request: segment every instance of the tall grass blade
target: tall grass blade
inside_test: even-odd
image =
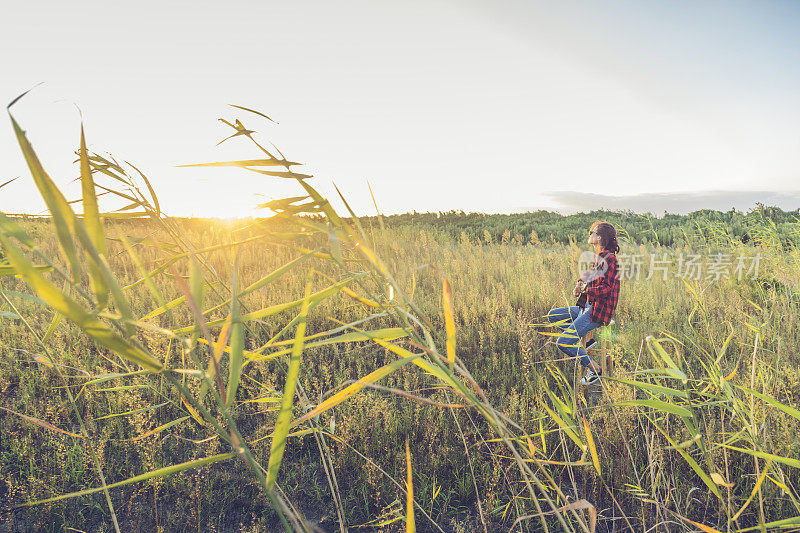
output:
[[[266,119],[276,124],[278,124],[278,123],[265,114],[253,109],[233,104],[228,104],[232,107],[236,108],[253,113]]]
[[[0,407],[2,410],[17,416],[40,427],[56,432],[67,435],[73,437],[80,438],[84,438],[84,436],[66,431],[59,428],[45,421],[19,413],[1,406]]]
[[[758,398],[785,413],[799,420],[800,420],[800,411],[790,406],[786,405],[771,397],[742,386],[736,385],[736,387]]]
[[[238,167],[243,168],[263,166],[280,166],[301,165],[299,163],[288,161],[283,161],[276,159],[252,159],[250,160],[246,160],[228,161],[192,164],[178,165],[178,167]]]
[[[207,465],[223,461],[234,457],[235,453],[225,453],[183,463],[155,470],[118,482],[106,485],[109,489],[123,486],[138,482],[167,476],[191,468],[198,468]],[[16,507],[28,507],[96,493],[104,490],[103,487],[99,487],[75,492],[55,497],[22,504]]]
[[[771,466],[771,460],[765,466],[755,485],[752,490],[750,495],[739,510],[730,520],[736,521],[749,505],[758,492],[766,478]]]
[[[444,312],[446,337],[446,353],[449,366],[451,371],[453,371],[455,359],[456,334],[453,307],[452,304],[452,289],[448,279],[443,276],[443,289],[442,296]]]
[[[617,405],[624,406],[628,405],[633,406],[638,406],[649,407],[660,411],[669,413],[684,417],[692,418],[692,413],[689,409],[670,403],[657,400],[632,400],[628,401],[618,402]]]
[[[305,300],[303,299],[296,300],[268,307],[254,312],[243,314],[241,317],[242,322],[246,322],[271,316],[287,310],[302,306]],[[310,305],[322,300],[336,293],[359,276],[354,276],[315,293],[309,296]],[[183,335],[198,330],[197,326],[189,326],[175,330],[175,335]],[[221,319],[207,322],[207,326],[211,327],[223,324],[228,319]]]
[[[399,359],[372,372],[345,388],[325,400],[313,409],[292,423],[292,426],[299,424],[316,416],[328,410],[345,401],[352,396],[356,394],[368,384],[374,383],[416,359],[420,355],[409,358]]]
[[[701,530],[702,532],[707,533],[723,533],[718,530],[710,526],[705,525],[691,520],[685,517],[678,515],[683,519],[690,523]]]
[[[784,464],[796,468],[800,468],[800,460],[789,457],[781,456],[764,452],[760,452],[755,450],[744,449],[720,443],[721,446],[757,457],[768,460]]]
[[[775,521],[764,524],[763,527],[773,530],[796,528],[800,525],[800,516],[796,516],[794,517]],[[745,533],[762,529],[762,526],[754,526],[737,530],[737,533]]]
[[[35,183],[53,218],[54,228],[61,248],[69,264],[73,282],[78,283],[81,277],[81,270],[74,241],[72,237],[75,227],[75,215],[64,196],[44,169],[31,144],[13,116],[9,113],[15,134],[28,166]]]
[[[406,439],[405,444],[407,470],[406,493],[406,533],[415,533],[416,529],[415,523],[414,506],[414,495],[410,448],[408,439]]]
[[[98,253],[106,255],[106,242],[102,222],[99,215],[99,210],[95,188],[89,162],[83,125],[81,125],[81,134],[79,154],[84,223],[90,238]],[[90,279],[97,301],[98,308],[103,309],[107,306],[109,291],[99,266],[89,257],[89,264]]]
[[[281,409],[275,426],[268,465],[266,486],[268,490],[272,490],[276,482],[285,449],[287,435],[291,420],[294,400],[303,349],[306,326],[306,316],[311,304],[310,279],[306,286],[306,295],[303,301],[295,336],[293,347],[286,376],[286,382],[281,405]]]
[[[593,464],[598,475],[602,475],[601,470],[599,458],[596,446],[588,423],[585,417],[582,417],[587,442],[591,455]]]
[[[722,501],[722,495],[717,485],[703,469],[699,465],[694,458],[676,444],[669,436],[666,431],[659,426],[655,421],[651,419],[648,415],[644,414],[644,415],[651,423],[664,437],[676,451],[678,451],[692,469],[701,479],[714,495]]]
[[[54,309],[61,313],[74,322],[96,342],[116,353],[127,360],[154,372],[160,372],[163,368],[163,364],[137,345],[117,335],[107,326],[93,315],[87,312],[78,304],[42,276],[8,238],[0,232],[0,241],[13,266],[37,292],[38,296]]]
[[[8,265],[0,265],[0,277],[5,276],[15,276],[18,274],[14,268]],[[33,265],[34,269],[41,272],[45,272],[52,271],[54,267],[47,265]]]
[[[291,270],[310,257],[314,255],[315,251],[312,251],[297,258],[284,265],[250,285],[237,295],[240,298],[254,291],[262,288]],[[213,307],[203,312],[203,314],[207,314],[230,304],[230,300],[226,300],[220,304]]]
[[[241,319],[239,300],[237,296],[238,286],[238,279],[237,275],[238,265],[238,254],[236,254],[233,270],[231,286],[232,286],[231,311],[231,332],[230,351],[229,374],[226,405],[230,406],[235,399],[242,371],[244,344],[244,328]]]
[[[161,425],[149,431],[130,440],[132,442],[142,440],[148,437],[161,432],[174,426],[190,418],[189,416],[185,416],[180,418]]]

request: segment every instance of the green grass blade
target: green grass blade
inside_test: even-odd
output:
[[[37,292],[38,296],[54,309],[61,313],[74,322],[97,343],[109,349],[129,361],[137,364],[148,370],[156,372],[163,370],[163,364],[137,345],[117,335],[106,325],[93,315],[84,310],[78,303],[65,295],[54,285],[43,277],[17,248],[4,234],[0,233],[0,241],[13,266]]]
[[[662,394],[670,396],[675,396],[688,399],[689,395],[684,391],[670,388],[659,385],[649,383],[630,380],[620,379],[609,377],[608,379],[612,380],[638,388],[654,394]]]
[[[301,307],[304,302],[304,298],[272,306],[256,311],[241,315],[242,323],[257,319],[262,319],[296,307]],[[312,304],[331,296],[339,291],[357,277],[356,276],[330,286],[309,296],[311,304]],[[193,332],[197,329],[197,326],[190,326],[175,330],[175,335],[181,335]],[[210,327],[222,325],[228,319],[218,319],[220,320],[210,321],[206,325]]]
[[[120,413],[114,413],[95,418],[95,421],[113,418],[123,416],[127,416],[144,413],[170,404],[172,402],[164,402],[156,405],[128,411]]]
[[[238,253],[234,262],[231,286],[232,286],[231,311],[231,328],[230,351],[229,374],[226,404],[229,407],[235,399],[242,370],[244,345],[244,329],[241,317],[239,301],[237,296],[238,286],[238,279],[237,275],[238,265]]]
[[[649,407],[660,411],[669,413],[684,417],[692,418],[692,413],[689,409],[670,403],[657,400],[631,400],[617,403],[617,405],[623,406],[627,405]]]
[[[711,491],[715,495],[722,501],[722,495],[717,485],[703,469],[699,465],[694,458],[681,448],[670,438],[666,431],[661,428],[655,421],[645,414],[645,416],[651,423],[666,439],[675,450],[679,452],[693,470],[701,479]]]
[[[99,253],[105,255],[106,251],[106,242],[102,222],[100,218],[96,192],[89,162],[83,125],[81,131],[80,148],[79,152],[83,210],[84,223],[90,238]],[[100,309],[104,309],[108,303],[108,295],[109,291],[99,266],[90,257],[89,262],[89,270],[92,287]]]
[[[16,270],[12,267],[8,265],[0,265],[0,277],[5,276],[12,276],[17,275]],[[41,272],[52,271],[53,267],[46,265],[34,265],[33,268]],[[8,291],[7,294],[11,294]]]
[[[81,277],[81,269],[72,235],[75,228],[75,215],[64,196],[44,169],[25,133],[9,112],[15,134],[28,166],[35,183],[53,218],[55,231],[61,248],[70,266],[73,282],[78,283]]]
[[[764,524],[764,528],[771,530],[795,528],[800,526],[800,516],[783,519]],[[744,533],[752,531],[762,530],[762,526],[754,526],[737,530],[737,533]]]
[[[800,411],[794,408],[784,404],[773,398],[742,386],[736,385],[736,387],[744,391],[757,397],[767,403],[787,414],[799,420],[800,420]]]
[[[282,399],[281,408],[274,430],[267,472],[267,489],[271,491],[275,484],[285,450],[286,440],[291,420],[294,398],[300,367],[302,351],[303,351],[306,326],[306,316],[311,303],[310,286],[310,280],[306,287],[306,295],[303,301],[295,336],[294,344],[286,377],[286,384]]]
[[[148,313],[141,318],[140,321],[147,320],[158,316],[177,307],[186,301],[186,296],[183,295],[170,301]],[[218,282],[203,285],[203,291],[207,291],[209,289],[218,285]],[[146,271],[142,271],[146,279],[152,277]]]
[[[315,254],[316,250],[299,257],[280,267],[266,276],[257,281],[246,288],[238,295],[240,298],[267,285],[292,269],[302,262]],[[226,300],[226,301],[203,312],[203,314],[207,314],[230,304],[230,300]]]
[[[225,453],[166,467],[148,472],[126,480],[106,485],[109,489],[123,486],[138,482],[167,476],[187,469],[196,468],[226,460],[234,457],[235,453]],[[23,504],[17,507],[27,507],[96,493],[105,490],[101,487],[74,492],[55,497]]]
[[[800,468],[800,460],[789,457],[785,457],[778,455],[746,449],[744,449],[720,443],[720,446],[761,458],[784,464],[796,468]]]

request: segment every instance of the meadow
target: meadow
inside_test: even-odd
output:
[[[616,370],[597,395],[575,386],[576,362],[563,359],[542,319],[549,308],[571,304],[586,229],[575,229],[564,244],[531,232],[449,231],[428,223],[394,223],[389,216],[360,220],[337,212],[285,158],[263,148],[240,122],[229,122],[234,131],[251,142],[258,159],[219,163],[297,181],[301,196],[264,205],[272,217],[235,223],[167,217],[146,177],[115,161],[78,148],[83,188],[80,217],[47,176],[20,129],[20,145],[53,219],[0,219],[0,321],[0,524],[12,530],[255,531],[289,530],[552,531],[733,531],[800,530],[799,476],[800,225],[752,216],[733,231],[707,220],[668,245],[615,221],[625,238],[620,254],[641,267],[627,272],[613,326],[597,335],[608,342]],[[102,213],[95,190],[128,197],[128,209]],[[664,269],[650,276],[655,258]]]

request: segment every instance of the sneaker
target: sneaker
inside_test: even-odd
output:
[[[590,386],[598,384],[600,379],[600,374],[599,374],[588,368],[584,376],[581,380],[581,384],[584,386]]]
[[[586,350],[589,350],[598,342],[593,338],[588,341],[587,342],[585,346]]]

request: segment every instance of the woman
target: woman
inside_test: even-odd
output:
[[[616,255],[619,250],[615,229],[610,223],[597,221],[590,227],[588,243],[595,248],[596,258],[594,268],[582,274],[572,292],[575,297],[586,295],[587,306],[583,308],[576,306],[551,309],[547,316],[551,323],[564,322],[557,325],[565,332],[557,341],[558,348],[567,355],[580,358],[581,364],[588,370],[580,382],[584,385],[592,385],[596,383],[601,373],[601,367],[589,357],[581,344],[580,339],[595,328],[610,323],[617,304],[620,286],[618,265]]]

